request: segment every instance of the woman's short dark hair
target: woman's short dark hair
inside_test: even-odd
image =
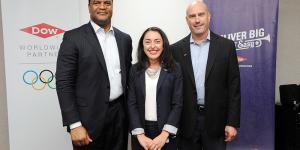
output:
[[[140,39],[139,40],[137,51],[138,57],[138,63],[137,61],[138,70],[147,69],[149,66],[149,60],[147,56],[144,51],[143,41],[146,33],[150,31],[156,32],[160,34],[162,38],[163,42],[163,50],[159,60],[162,68],[166,70],[171,71],[174,67],[174,62],[170,48],[168,39],[166,35],[160,28],[156,27],[150,27],[144,31]]]

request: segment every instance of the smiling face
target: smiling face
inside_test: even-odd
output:
[[[187,8],[186,15],[186,20],[188,25],[190,29],[192,34],[196,36],[204,36],[208,34],[210,19],[210,14],[207,7],[205,3],[198,1],[197,1],[193,3]]]
[[[163,51],[163,40],[159,32],[153,31],[148,31],[145,35],[143,41],[143,46],[144,52],[148,58],[151,64],[151,61],[154,62],[160,61],[160,57]]]
[[[108,26],[109,28],[111,24],[111,20],[113,12],[113,4],[112,0],[90,0],[89,9],[90,16],[91,20],[92,20],[101,27],[104,28]]]

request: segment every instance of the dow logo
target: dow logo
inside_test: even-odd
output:
[[[42,38],[46,38],[56,35],[60,34],[65,32],[65,31],[54,26],[49,25],[45,23],[40,23],[42,24],[39,24],[32,26],[21,29],[21,31],[37,36]]]

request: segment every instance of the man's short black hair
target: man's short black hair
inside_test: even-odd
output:
[[[88,4],[90,4],[90,1],[92,0],[88,0]],[[112,1],[113,3],[113,0]]]

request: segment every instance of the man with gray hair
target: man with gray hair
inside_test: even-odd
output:
[[[240,76],[235,45],[233,41],[224,38],[210,31],[209,27],[211,15],[206,4],[202,1],[194,1],[187,7],[186,14],[186,20],[191,33],[186,37],[172,45],[174,59],[182,65],[184,91],[183,89],[183,109],[179,134],[180,138],[180,149],[185,150],[226,150],[226,144],[234,139],[237,134],[237,129],[240,125]]]

